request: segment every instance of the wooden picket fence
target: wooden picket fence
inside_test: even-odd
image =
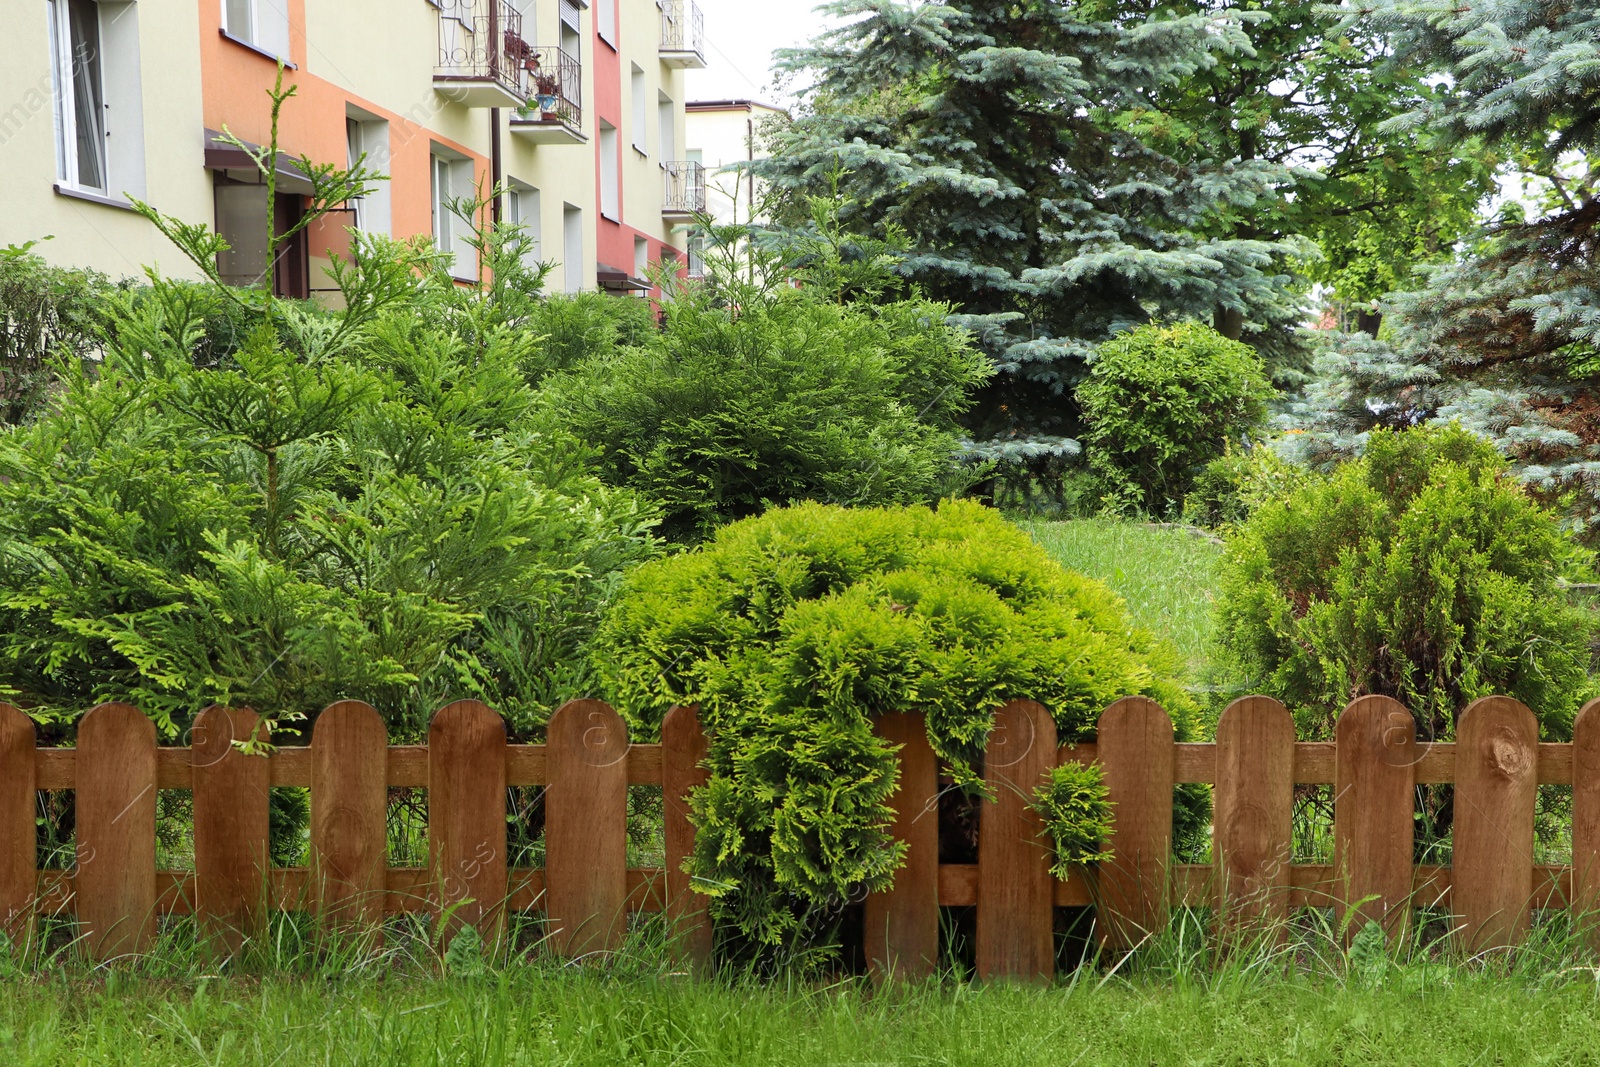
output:
[[[1583,709],[1571,744],[1540,744],[1533,713],[1508,697],[1484,698],[1463,712],[1455,744],[1418,744],[1407,709],[1385,697],[1358,698],[1340,716],[1334,743],[1297,742],[1288,710],[1272,699],[1250,696],[1227,708],[1213,744],[1175,744],[1169,715],[1145,697],[1118,700],[1101,715],[1095,744],[1058,747],[1053,721],[1039,704],[1018,700],[998,709],[984,764],[990,797],[982,802],[977,864],[938,863],[939,769],[918,714],[885,715],[877,728],[902,749],[894,832],[909,848],[892,890],[867,898],[866,955],[879,974],[925,975],[937,962],[940,906],[976,906],[976,968],[981,977],[1046,977],[1054,973],[1053,906],[1093,905],[1099,939],[1112,951],[1136,946],[1178,904],[1213,906],[1220,930],[1279,929],[1295,907],[1355,907],[1400,936],[1415,905],[1449,909],[1470,949],[1514,944],[1527,932],[1533,909],[1570,906],[1591,913],[1600,896],[1600,701]],[[552,716],[545,745],[510,745],[500,716],[470,700],[449,705],[433,717],[426,746],[390,746],[379,714],[362,702],[338,702],[316,719],[310,745],[251,756],[236,747],[260,729],[252,712],[211,707],[198,717],[189,748],[158,748],[151,720],[127,704],[102,704],[83,717],[76,749],[37,748],[31,719],[0,704],[0,913],[13,937],[28,935],[38,914],[74,916],[86,951],[99,960],[150,949],[161,914],[194,914],[202,930],[228,948],[261,929],[270,909],[309,910],[331,923],[377,931],[386,913],[433,912],[441,941],[470,923],[491,943],[502,937],[508,910],[543,911],[552,950],[573,957],[617,948],[630,911],[667,909],[687,962],[706,961],[712,948],[704,895],[692,892],[680,865],[694,843],[685,796],[704,779],[705,742],[692,707],[668,715],[659,744],[630,744],[622,718],[600,701],[571,701]],[[1115,807],[1109,858],[1065,880],[1055,880],[1032,793],[1058,761],[1099,761]],[[1335,792],[1335,862],[1329,866],[1292,863],[1291,813],[1296,783],[1332,784]],[[1170,862],[1174,783],[1214,784],[1214,865],[1178,865]],[[1455,782],[1453,867],[1413,866],[1413,787]],[[269,788],[310,787],[310,867],[273,868],[268,853]],[[386,802],[390,786],[428,789],[428,868],[387,866]],[[664,787],[666,866],[650,870],[626,868],[627,789],[631,783]],[[1534,799],[1540,782],[1574,786],[1573,866],[1534,865]],[[545,785],[546,867],[507,868],[506,787]],[[38,870],[35,790],[76,790],[76,864],[71,870]],[[193,789],[194,871],[158,871],[154,854],[158,789]]]

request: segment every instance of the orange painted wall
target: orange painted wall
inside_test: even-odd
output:
[[[284,71],[285,85],[297,85],[297,95],[283,105],[279,125],[279,149],[289,157],[309,156],[314,162],[347,165],[346,102],[389,121],[391,149],[390,171],[391,231],[395,238],[432,234],[430,143],[444,144],[474,160],[475,177],[486,184],[491,167],[487,158],[363,97],[356,92],[307,73],[304,0],[289,0],[291,59],[300,69]],[[196,0],[200,6],[200,40],[204,123],[208,129],[221,130],[224,125],[239,138],[262,145],[270,139],[270,104],[267,94],[278,74],[274,59],[223,36],[219,0]],[[311,256],[325,256],[327,244],[342,248],[342,233],[319,248],[313,240]]]

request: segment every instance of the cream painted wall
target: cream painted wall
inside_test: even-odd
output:
[[[751,150],[749,132],[753,121],[758,140],[760,127],[765,118],[782,113],[777,109],[759,103],[712,111],[691,111],[687,116],[687,150],[699,150],[706,171],[708,210],[720,223],[735,220],[734,196],[738,197],[737,222],[750,222],[750,190],[748,177],[742,180],[736,173],[722,171],[723,167],[748,160]],[[761,193],[758,185],[756,196],[758,208]],[[755,153],[760,154],[758,142]]]
[[[199,273],[170,243],[134,211],[56,194],[55,130],[46,6],[41,0],[8,5],[6,62],[0,65],[0,172],[6,179],[0,190],[0,246],[53,235],[34,250],[55,264],[94,268],[114,277],[138,277],[149,264],[171,276],[196,277]],[[143,136],[144,198],[162,211],[192,222],[210,222],[213,212],[209,176],[204,169],[197,6],[166,0],[142,0],[122,6],[120,17],[137,19]],[[111,138],[118,133],[113,100]],[[126,22],[116,28],[126,37]]]

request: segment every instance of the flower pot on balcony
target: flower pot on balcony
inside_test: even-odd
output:
[[[547,118],[554,118],[558,101],[558,97],[552,94],[537,94],[534,99],[543,117]]]

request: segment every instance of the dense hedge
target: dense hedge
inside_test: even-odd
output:
[[[962,785],[975,788],[993,710],[1014,697],[1037,699],[1052,712],[1064,741],[1092,736],[1099,712],[1118,696],[1150,694],[1176,714],[1187,737],[1191,703],[1175,681],[1176,655],[1128,620],[1123,603],[1099,582],[1064,569],[997,513],[971,502],[947,502],[931,508],[849,509],[807,503],[728,526],[700,550],[645,564],[632,573],[597,637],[597,662],[612,699],[641,736],[651,736],[672,704],[698,702],[709,734],[711,782],[692,799],[698,834],[692,865],[699,886],[715,890],[714,913],[736,945],[756,954],[812,943],[845,900],[889,884],[901,856],[887,831],[896,764],[890,747],[872,733],[875,715],[914,708],[927,717],[929,740]],[[1057,782],[1042,810],[1059,816],[1052,828],[1069,859],[1083,859],[1085,834],[1099,841],[1094,781]]]

